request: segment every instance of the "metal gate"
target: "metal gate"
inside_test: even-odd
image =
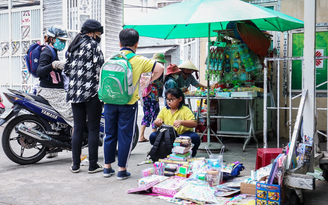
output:
[[[0,43],[1,47],[0,62],[0,92],[6,91],[10,87],[26,91],[30,90],[34,83],[34,79],[30,78],[25,65],[24,57],[30,45],[37,42],[41,42],[42,34],[41,26],[42,28],[41,15],[42,15],[41,6],[29,6],[25,7],[17,8],[0,11],[0,23],[1,27],[0,32]],[[5,102],[8,107],[10,105]]]
[[[293,129],[293,123],[294,119],[292,119],[292,110],[298,110],[300,107],[292,107],[292,100],[302,97],[302,93],[296,95],[292,88],[292,61],[301,60],[303,65],[304,57],[287,57],[285,58],[266,58],[264,61],[264,76],[268,76],[268,62],[275,62],[277,66],[274,75],[277,76],[276,89],[276,101],[275,106],[268,107],[267,99],[268,95],[268,90],[272,90],[267,78],[264,78],[264,103],[263,110],[264,114],[263,119],[264,119],[263,130],[263,147],[266,148],[268,147],[267,140],[267,122],[268,110],[276,110],[276,122],[277,146],[279,149],[279,142],[280,134],[279,136],[280,128],[280,113],[279,111],[283,110],[288,111],[289,118],[287,123],[289,130],[289,142],[291,142]],[[280,103],[280,97],[282,93],[280,86],[281,82],[280,83],[281,65],[280,67],[281,62],[287,62],[288,68],[288,77],[287,84],[288,90],[286,98],[288,98],[288,102],[284,107]],[[328,103],[326,107],[316,107],[316,111],[327,111],[327,117],[328,115]],[[328,56],[319,56],[321,57],[316,57],[316,59],[328,59]],[[328,81],[320,84],[315,87],[318,88],[328,83]],[[323,133],[318,130],[316,132],[321,134],[327,138],[327,134]],[[328,149],[328,140],[327,142],[327,151]],[[327,121],[327,129],[328,127],[328,119]],[[274,92],[270,92],[271,95]]]
[[[119,50],[118,35],[122,28],[123,2],[120,0],[113,0],[109,1],[101,0],[45,0],[40,1],[40,5],[28,4],[24,7],[11,8],[9,0],[8,3],[8,9],[0,10],[0,45],[1,49],[0,58],[0,93],[4,92],[8,88],[12,88],[29,92],[38,81],[38,79],[31,77],[27,71],[24,59],[24,57],[30,45],[37,42],[43,43],[43,36],[45,29],[53,25],[58,25],[67,28],[69,34],[72,40],[80,30],[82,24],[89,18],[98,20],[104,27],[104,34],[101,43],[102,50],[106,58]],[[2,95],[6,107],[12,105]],[[65,51],[58,53],[60,59],[63,59]]]

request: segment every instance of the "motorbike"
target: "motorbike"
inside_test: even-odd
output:
[[[0,96],[0,114],[1,114],[5,111],[5,107],[3,103],[3,101],[1,95]]]
[[[2,143],[3,151],[10,160],[18,164],[24,165],[29,164],[33,164],[44,158],[47,153],[51,153],[60,152],[64,150],[71,150],[71,137],[72,129],[65,121],[50,105],[44,98],[30,93],[26,93],[12,89],[7,89],[12,93],[6,92],[3,93],[5,96],[13,105],[13,109],[6,109],[0,116],[0,126],[7,122],[2,135]],[[102,146],[102,140],[105,135],[104,131],[104,117],[102,113],[100,125],[99,146]],[[88,143],[88,132],[86,127],[83,139],[82,148],[87,147]],[[134,149],[138,141],[139,131],[137,126],[133,140],[133,145],[132,150]]]

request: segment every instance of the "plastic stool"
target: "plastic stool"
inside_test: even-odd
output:
[[[260,168],[268,165],[271,164],[271,160],[273,160],[281,153],[283,149],[281,148],[259,148],[258,150],[257,148],[256,166],[255,170],[256,170]]]

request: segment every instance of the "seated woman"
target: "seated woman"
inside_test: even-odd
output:
[[[192,157],[194,157],[200,144],[200,138],[197,133],[193,132],[193,128],[197,126],[197,121],[196,123],[195,117],[192,111],[188,107],[184,105],[185,100],[184,95],[181,89],[177,88],[172,88],[165,91],[165,96],[167,104],[166,107],[162,108],[156,119],[154,123],[156,127],[160,127],[163,124],[170,125],[174,127],[177,132],[178,136],[186,136],[190,137],[194,146],[192,149]],[[149,137],[150,142],[153,146],[158,132],[153,132]]]
[[[192,74],[194,72],[196,72],[196,76],[197,76],[198,68],[189,60],[187,60],[177,67],[182,71],[177,80],[175,81],[177,82],[180,89],[182,89],[183,92],[187,92],[190,85],[191,85],[197,88],[204,87],[202,88],[206,88],[208,87],[198,82]]]
[[[165,94],[166,90],[170,89],[171,88],[179,88],[179,87],[176,80],[177,80],[181,72],[181,71],[176,64],[170,64],[167,68],[165,77],[164,82],[163,96],[164,98],[164,105],[167,106],[166,98]]]
[[[164,85],[163,96],[165,99],[165,94],[166,90],[170,89],[171,88],[179,88],[178,84],[177,83],[177,79],[178,79],[181,72],[181,71],[176,64],[171,64],[167,67],[166,76],[165,74]]]

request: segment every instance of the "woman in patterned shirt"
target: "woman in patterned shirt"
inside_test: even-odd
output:
[[[147,88],[143,91],[142,95],[144,104],[143,108],[144,116],[142,120],[139,139],[139,142],[148,142],[149,140],[144,137],[144,132],[146,127],[149,127],[151,123],[152,125],[152,132],[156,132],[156,128],[153,122],[156,118],[160,110],[159,103],[159,91],[162,86],[163,86],[162,82],[158,79],[154,80],[156,81],[151,82]],[[163,53],[155,53],[152,59],[156,61],[157,63],[161,63],[162,65],[167,62]]]
[[[67,58],[67,62],[64,69],[65,74],[69,77],[70,80],[67,95],[67,101],[72,103],[72,107],[74,120],[74,130],[72,140],[72,146],[73,164],[70,168],[71,172],[75,173],[79,172],[81,160],[80,159],[83,135],[86,125],[88,129],[88,140],[89,168],[88,173],[102,172],[103,168],[98,162],[98,153],[99,131],[102,108],[102,104],[98,98],[97,92],[99,81],[99,73],[104,60],[103,54],[100,47],[101,34],[103,33],[103,28],[99,22],[95,20],[89,19],[81,26],[81,31],[73,40],[68,49]]]

